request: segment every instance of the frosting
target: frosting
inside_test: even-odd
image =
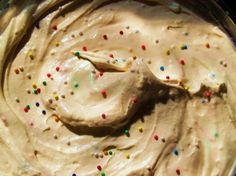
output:
[[[20,5],[13,2],[0,18],[1,35],[0,56],[0,70],[2,75],[0,97],[0,175],[57,175],[89,176],[94,175],[130,175],[212,175],[235,175],[236,141],[235,117],[236,89],[236,79],[234,75],[236,66],[236,52],[229,38],[218,26],[206,21],[181,5],[172,1],[119,1],[95,0],[87,2],[81,1],[72,1],[46,0],[40,3],[33,1],[23,1]]]

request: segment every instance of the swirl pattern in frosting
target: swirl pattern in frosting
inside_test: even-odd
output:
[[[0,116],[0,175],[13,176],[60,176],[64,175],[91,176],[99,175],[104,176],[167,176],[172,175],[195,176],[230,176],[235,174],[236,154],[236,131],[235,127],[236,81],[235,75],[236,55],[235,49],[227,35],[216,25],[205,20],[183,6],[171,0],[166,1],[130,0],[120,1],[98,0],[85,1],[79,0],[46,0],[42,2],[25,0],[21,2],[13,1],[0,17],[0,63],[1,67]]]

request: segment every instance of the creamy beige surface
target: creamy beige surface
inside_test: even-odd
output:
[[[69,175],[88,176],[100,175],[113,176],[150,176],[171,176],[175,175],[192,176],[230,176],[234,174],[236,165],[236,131],[235,127],[236,111],[236,51],[227,35],[216,26],[205,21],[190,11],[170,1],[161,1],[157,4],[146,1],[120,1],[96,0],[88,2],[68,0],[67,3],[57,0],[45,0],[39,4],[33,1],[25,1],[11,6],[0,18],[0,71],[1,76],[0,109],[0,176],[30,175],[55,176]],[[186,44],[188,49],[180,49]],[[39,28],[34,26],[39,21]],[[80,55],[76,56],[78,50]],[[159,69],[163,66],[164,70]]]

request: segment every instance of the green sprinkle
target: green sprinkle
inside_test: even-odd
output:
[[[43,85],[46,86],[47,84],[47,82],[45,81],[43,81]]]
[[[112,150],[109,150],[108,154],[109,152],[109,155],[111,155],[113,154]]]
[[[35,93],[37,96],[38,92],[36,88],[34,91],[34,95]]]
[[[127,129],[125,129],[124,134],[128,136],[129,136],[129,130]]]
[[[105,174],[106,173],[102,172],[101,171],[100,176],[105,176]]]
[[[77,84],[76,82],[74,85],[75,88],[78,88],[79,86],[78,82]]]
[[[219,137],[219,135],[216,131],[214,135],[216,138]]]
[[[77,51],[73,54],[78,57],[80,56],[80,52],[78,51]]]
[[[26,105],[26,108],[29,109],[30,109],[30,105]]]

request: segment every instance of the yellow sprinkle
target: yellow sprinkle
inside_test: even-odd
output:
[[[28,53],[28,56],[31,57],[29,58],[33,60],[34,58],[33,54],[30,50]]]
[[[184,84],[184,89],[187,90],[189,89],[189,87],[185,85]]]
[[[170,55],[170,51],[169,48],[166,52],[167,55]]]
[[[130,159],[130,155],[128,154],[125,155],[126,159]]]
[[[143,133],[141,132],[143,132],[143,128],[141,127],[138,128],[139,132]]]
[[[54,96],[55,100],[59,100],[59,98],[56,94],[56,96]]]
[[[38,86],[34,83],[33,82],[32,86],[35,90],[37,87]]]
[[[61,44],[59,42],[56,42],[56,47],[57,47]]]

